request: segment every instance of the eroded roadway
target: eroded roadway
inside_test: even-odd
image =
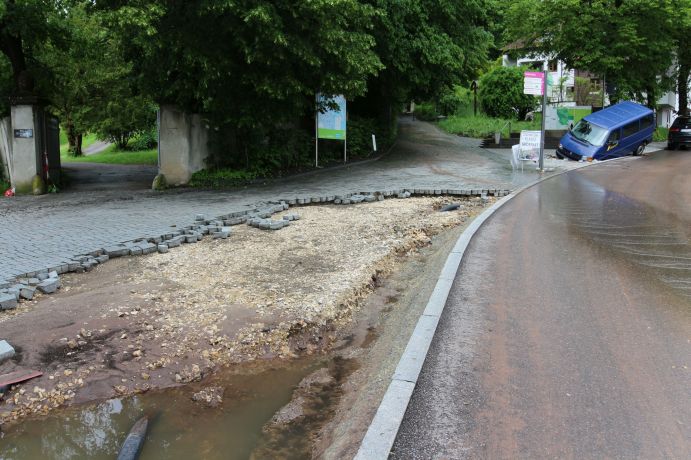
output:
[[[516,197],[486,222],[471,244],[461,266],[393,450],[393,458],[584,458],[691,458],[691,178],[691,151],[662,151],[643,158],[629,158],[571,172],[547,180]]]
[[[509,164],[509,150],[491,151],[479,148],[479,141],[446,134],[430,124],[403,119],[400,125],[400,136],[390,153],[378,161],[351,165],[338,169],[327,169],[310,174],[272,181],[240,189],[220,191],[189,190],[147,191],[155,168],[117,165],[65,164],[74,181],[83,181],[74,191],[38,197],[20,196],[9,199],[0,198],[0,282],[24,273],[62,264],[73,256],[86,253],[112,244],[166,233],[173,225],[180,227],[192,223],[196,213],[212,217],[250,208],[262,202],[283,198],[334,195],[364,191],[413,188],[456,189],[512,189],[536,179],[534,168],[513,172]],[[556,170],[574,166],[570,162],[552,161]]]

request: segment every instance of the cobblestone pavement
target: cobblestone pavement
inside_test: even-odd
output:
[[[448,135],[428,123],[402,119],[399,139],[390,152],[379,160],[319,171],[229,191],[172,190],[167,192],[107,190],[84,193],[63,193],[38,197],[23,196],[0,200],[0,282],[18,275],[62,264],[67,259],[111,244],[167,233],[175,224],[179,227],[192,223],[196,214],[204,214],[209,218],[254,207],[257,203],[284,198],[307,197],[411,188],[460,189],[514,189],[538,178],[534,168],[526,166],[524,171],[512,172],[509,160],[510,150],[491,151],[479,148],[479,141]],[[577,165],[573,162],[551,160],[546,163],[547,169],[556,168],[549,174]]]

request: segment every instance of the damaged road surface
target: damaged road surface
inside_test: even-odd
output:
[[[175,438],[209,457],[227,452],[227,441],[248,438],[237,458],[245,458],[255,447],[257,459],[276,446],[293,446],[303,452],[325,450],[327,418],[305,417],[306,413],[341,414],[336,407],[342,396],[357,389],[344,385],[349,375],[362,366],[354,349],[368,346],[376,337],[382,311],[390,313],[403,286],[372,307],[373,293],[395,274],[425,251],[445,252],[449,244],[438,249],[432,241],[453,241],[460,229],[492,200],[476,198],[462,200],[458,210],[443,213],[438,210],[458,198],[439,197],[381,201],[350,206],[318,205],[290,209],[301,218],[272,233],[248,225],[236,226],[228,239],[208,239],[163,253],[114,259],[84,274],[62,276],[62,289],[52,296],[39,296],[0,316],[3,335],[15,346],[16,356],[0,365],[0,375],[29,367],[44,373],[27,384],[13,386],[0,404],[0,422],[5,433],[0,452],[1,458],[29,458],[64,449],[106,457],[116,454],[133,422],[143,415],[150,419],[148,439],[155,439],[165,458],[170,458]],[[37,437],[54,439],[37,450],[28,449],[23,440]],[[344,450],[356,448],[368,422],[365,418]],[[307,420],[301,441],[294,445],[293,424]],[[64,434],[79,440],[67,445],[51,427],[69,427]],[[228,437],[223,420],[239,431],[239,437]],[[84,427],[93,419],[105,438]],[[25,420],[27,416],[51,414],[44,421]],[[188,426],[188,416],[199,415],[195,426]],[[331,395],[315,402],[313,394]],[[178,450],[193,454],[176,443]],[[285,441],[288,432],[293,441]]]
[[[553,177],[519,194],[488,219],[472,241],[460,267],[421,374],[392,451],[393,459],[437,458],[691,458],[691,205],[691,156],[686,152],[659,152],[651,156],[618,160]]]

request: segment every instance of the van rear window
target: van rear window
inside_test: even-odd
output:
[[[637,119],[636,121],[628,124],[624,126],[623,131],[623,137],[625,138],[638,132],[639,130],[639,122]]]
[[[654,125],[654,116],[651,114],[642,118],[640,122],[640,129],[642,130],[646,128]]]

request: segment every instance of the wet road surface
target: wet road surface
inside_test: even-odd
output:
[[[564,174],[533,187],[499,210],[476,235],[463,261],[393,450],[393,458],[691,458],[691,163],[691,151],[661,152],[642,158],[630,158]]]

